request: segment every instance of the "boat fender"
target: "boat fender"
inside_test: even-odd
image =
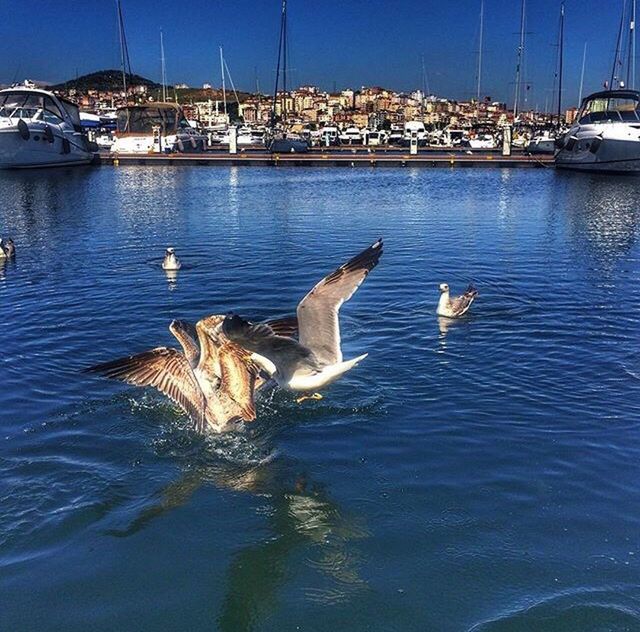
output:
[[[18,130],[20,135],[23,140],[29,140],[30,136],[30,132],[28,126],[24,120],[20,119],[17,124]]]
[[[180,139],[178,139],[176,143],[177,148],[180,153],[183,153],[184,151],[184,144],[182,140]]]
[[[197,143],[195,139],[193,138],[191,138],[190,141],[192,149],[195,150],[197,147]]]
[[[62,140],[62,153],[64,154],[68,154],[71,152],[71,148],[69,140],[65,137],[63,137]]]
[[[49,125],[46,125],[44,129],[44,135],[46,139],[49,143],[53,143],[54,141],[54,135]]]
[[[603,140],[602,137],[599,136],[594,138],[591,142],[589,147],[589,151],[594,154],[597,152],[601,145]]]
[[[572,151],[574,148],[578,139],[574,136],[570,136],[566,143],[565,147],[567,151]]]

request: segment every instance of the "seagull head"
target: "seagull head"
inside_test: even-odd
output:
[[[169,256],[175,254],[175,248],[171,247],[167,247],[166,250],[166,255]]]
[[[439,289],[441,293],[447,292],[449,291],[449,287],[447,283],[442,283],[439,285]]]

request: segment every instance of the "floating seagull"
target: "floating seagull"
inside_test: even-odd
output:
[[[15,254],[15,246],[13,240],[10,238],[4,239],[0,238],[0,259],[7,258],[7,259],[13,257]]]
[[[345,362],[342,356],[338,314],[341,305],[351,297],[372,269],[377,265],[383,250],[383,243],[380,239],[323,279],[302,299],[297,308],[298,341],[287,335],[280,335],[267,324],[253,324],[236,315],[229,315],[223,322],[222,331],[231,340],[252,353],[251,359],[261,366],[282,388],[314,394],[300,397],[299,402],[307,398],[320,399],[321,395],[313,392],[330,384],[365,358],[367,353]]]
[[[164,259],[162,264],[162,268],[166,271],[176,271],[180,269],[182,265],[178,259],[175,254],[175,249],[172,247],[168,247],[166,250]]]
[[[450,296],[450,290],[448,284],[442,282],[439,287],[441,294],[437,309],[437,315],[449,318],[456,318],[462,316],[467,312],[478,293],[476,289],[470,284],[465,292],[461,295],[452,299]]]
[[[195,326],[183,320],[173,320],[168,328],[182,346],[182,352],[174,348],[160,347],[141,353],[91,367],[87,370],[137,386],[153,386],[171,399],[187,413],[194,422],[198,431],[203,432],[208,428],[219,432],[233,427],[237,421],[253,421],[256,417],[254,395],[260,367],[247,361],[245,351],[227,339],[219,330],[224,317],[214,315],[198,321]]]

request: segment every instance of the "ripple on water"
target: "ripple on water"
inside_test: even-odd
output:
[[[551,596],[539,602],[502,614],[494,619],[473,626],[469,632],[528,632],[532,630],[539,632],[630,632],[640,629],[640,615],[638,609],[638,601],[630,587],[620,586],[618,590],[576,589]]]

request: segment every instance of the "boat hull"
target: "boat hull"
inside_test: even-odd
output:
[[[65,153],[62,135],[58,132],[51,143],[47,140],[42,129],[30,127],[30,134],[28,139],[24,139],[20,134],[17,128],[10,128],[0,129],[0,169],[50,167],[80,165],[92,163],[93,153],[80,149],[84,140],[81,134],[72,134],[64,133],[64,137],[69,141],[69,152]]]
[[[591,150],[591,144],[597,137],[587,138],[583,137],[575,142],[573,150],[561,149],[556,156],[555,163],[557,168],[606,173],[633,173],[640,174],[640,140],[624,140],[612,138],[603,138],[598,141],[598,147],[595,153]]]

